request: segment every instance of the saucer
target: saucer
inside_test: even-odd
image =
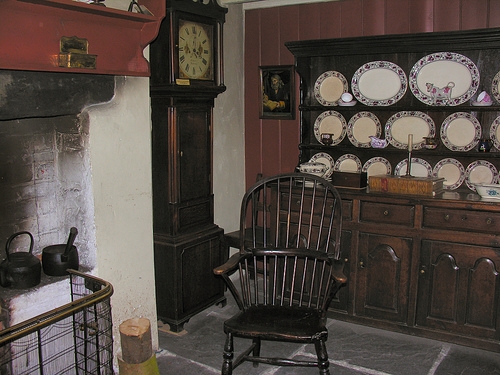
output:
[[[492,104],[491,100],[490,102],[480,102],[474,101],[470,103],[473,105],[471,106],[491,106]]]
[[[340,100],[338,102],[339,107],[340,106],[353,106],[358,102],[355,100],[353,100],[349,102],[344,102]]]

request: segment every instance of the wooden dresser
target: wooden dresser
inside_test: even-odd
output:
[[[331,306],[330,317],[384,329],[500,352],[500,200],[484,200],[467,185],[466,180],[432,197],[427,197],[370,192],[366,189],[339,188],[343,202],[344,221],[342,251],[348,283]],[[433,168],[447,158],[456,160],[465,169],[484,161],[496,171],[500,168],[500,148],[497,140],[489,152],[478,152],[479,139],[472,147],[459,146],[455,151],[443,143],[442,128],[449,125],[449,118],[458,112],[462,118],[475,118],[480,125],[481,138],[490,138],[492,127],[498,125],[500,113],[500,97],[498,83],[500,68],[500,28],[456,32],[433,33],[287,42],[286,46],[295,55],[295,66],[300,78],[300,110],[301,122],[300,163],[308,161],[319,153],[327,154],[336,162],[350,154],[364,166],[370,159],[383,158],[391,164],[392,170],[408,156],[407,149],[393,141],[388,147],[380,149],[358,144],[346,135],[333,145],[324,145],[318,138],[318,120],[325,114],[345,118],[345,126],[361,112],[369,112],[379,119],[382,127],[380,139],[389,139],[387,125],[396,114],[430,117],[435,125],[434,135],[441,141],[436,148],[416,147],[412,156],[426,161]],[[388,61],[400,67],[408,79],[408,88],[394,101],[380,105],[374,101],[358,102],[352,106],[338,106],[317,101],[317,81],[324,72],[339,72],[345,76],[349,92],[353,92],[353,78],[364,64]],[[427,56],[449,51],[452,56],[462,55],[474,63],[480,74],[480,78],[472,77],[478,88],[463,102],[451,105],[424,103],[412,89],[410,74],[416,63]],[[492,106],[472,106],[472,102],[483,89],[494,99]]]

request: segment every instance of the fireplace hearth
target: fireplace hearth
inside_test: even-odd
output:
[[[87,150],[89,131],[88,119],[80,112],[86,107],[111,100],[114,94],[114,77],[108,76],[15,71],[0,71],[0,239],[3,243],[13,233],[23,230],[31,232],[35,239],[34,254],[40,254],[44,246],[65,242],[70,228],[75,225],[81,232],[76,242],[80,254],[82,265],[91,269],[95,262],[87,239],[93,238],[92,205],[90,191],[90,168]],[[0,259],[5,259],[6,253],[2,250]]]

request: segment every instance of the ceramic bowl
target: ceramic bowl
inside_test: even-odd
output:
[[[493,198],[500,199],[500,184],[476,184],[475,187],[478,194],[483,198]]]
[[[317,162],[307,162],[299,165],[298,170],[303,173],[306,173],[315,175],[321,177],[324,175],[327,170],[327,166],[325,164]]]

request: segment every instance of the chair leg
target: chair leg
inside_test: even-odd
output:
[[[315,348],[318,360],[319,373],[322,375],[328,375],[330,374],[329,370],[329,366],[328,355],[326,348],[325,341],[321,340],[315,342]]]
[[[260,338],[257,338],[253,339],[254,348],[253,351],[253,355],[254,357],[258,357],[260,356],[261,340]],[[257,362],[253,362],[253,367],[258,367],[259,363]]]
[[[232,375],[233,366],[234,348],[233,341],[233,337],[231,333],[227,333],[223,356],[224,360],[223,362],[221,374],[224,375]]]

